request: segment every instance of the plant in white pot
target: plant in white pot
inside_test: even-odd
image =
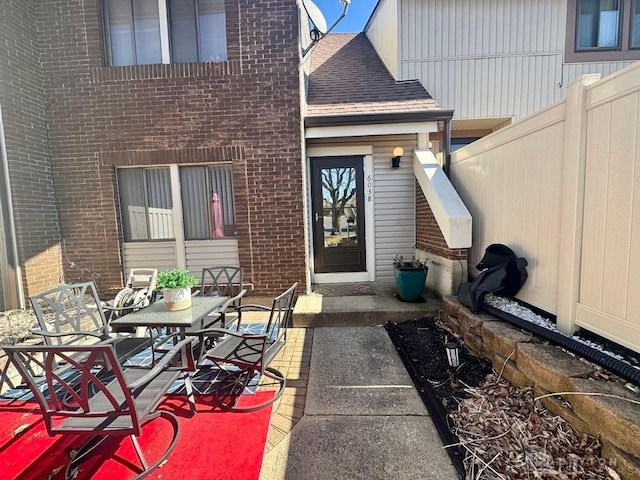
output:
[[[197,284],[198,280],[190,274],[187,270],[181,269],[175,269],[167,271],[161,272],[157,274],[156,288],[162,291],[164,299],[165,309],[172,311],[185,309],[191,307],[191,287]]]

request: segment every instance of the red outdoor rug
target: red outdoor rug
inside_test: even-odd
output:
[[[164,464],[146,478],[169,480],[184,478],[192,480],[258,480],[270,421],[271,406],[249,413],[231,413],[213,409],[209,398],[198,399],[197,412],[194,416],[189,416],[189,408],[185,396],[168,396],[161,405],[161,409],[174,413],[180,420],[180,432],[177,445]],[[9,406],[5,403],[0,403],[0,469],[2,479],[27,480],[63,480],[70,453],[84,442],[86,437],[66,435],[48,436],[38,408],[34,403],[24,403],[18,406]],[[100,450],[82,464],[77,480],[123,480],[135,477],[141,470],[134,450],[129,439],[125,438],[119,441],[110,439],[100,446]],[[146,425],[139,441],[150,465],[158,458],[170,441],[171,427],[164,419],[157,419]],[[252,405],[264,400],[266,396],[272,396],[274,392],[259,392],[255,395],[245,395],[241,404]]]

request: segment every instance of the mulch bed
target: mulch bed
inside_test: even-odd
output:
[[[456,369],[449,366],[444,343],[455,336],[435,318],[424,318],[400,323],[390,322],[385,326],[431,415],[461,479],[619,479],[617,473],[608,467],[600,455],[600,444],[597,439],[579,433],[561,417],[553,415],[534,399],[533,389],[515,387],[494,371],[488,361],[471,353],[460,344],[460,366]]]

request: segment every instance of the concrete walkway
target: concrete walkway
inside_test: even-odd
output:
[[[455,479],[457,476],[432,422],[384,328],[373,327],[320,327],[313,329],[291,329],[305,332],[304,338],[313,337],[306,395],[294,395],[303,385],[299,378],[297,386],[274,407],[268,450],[263,461],[261,480],[276,480],[399,479]],[[280,432],[277,422],[282,410],[290,407],[296,414]],[[304,361],[294,367],[306,377]],[[300,353],[300,361],[307,356]],[[274,442],[274,430],[276,434],[278,442]],[[285,433],[287,425],[291,430]]]

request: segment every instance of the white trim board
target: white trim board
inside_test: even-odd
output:
[[[437,122],[410,122],[408,123],[382,124],[322,127],[310,127],[305,129],[305,138],[357,137],[358,136],[381,135],[408,134],[425,133],[438,132]]]

